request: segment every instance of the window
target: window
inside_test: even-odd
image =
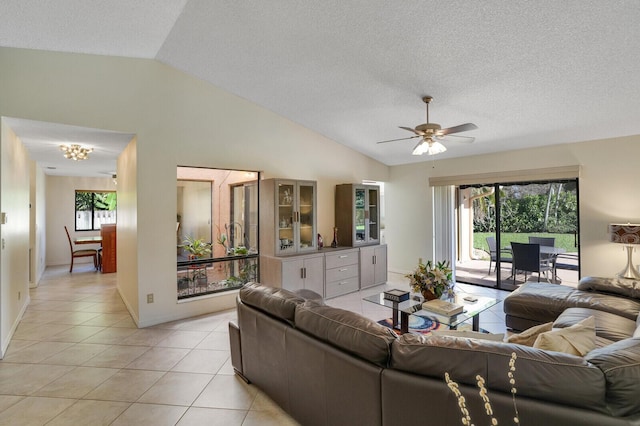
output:
[[[104,191],[100,192],[77,190],[75,193],[75,231],[92,230],[100,230],[102,224],[116,224],[116,209],[117,203],[115,191]]]

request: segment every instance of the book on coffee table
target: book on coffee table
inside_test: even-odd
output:
[[[409,299],[409,295],[410,293],[411,292],[398,289],[392,289],[384,292],[384,298],[393,302],[402,302]]]
[[[427,301],[422,304],[422,309],[430,311],[439,314],[447,316],[451,316],[456,315],[463,312],[464,307],[461,305],[439,299],[436,299]]]

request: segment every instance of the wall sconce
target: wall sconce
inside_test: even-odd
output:
[[[60,150],[65,154],[63,154],[65,158],[70,159],[76,161],[81,160],[85,160],[89,158],[89,154],[94,150],[91,148],[86,148],[81,146],[77,144],[72,144],[70,145],[61,145]]]
[[[633,264],[632,257],[632,253],[634,249],[634,245],[640,244],[640,224],[610,224],[609,227],[610,241],[616,243],[625,244],[627,251],[627,265],[622,271],[617,274],[617,277],[631,279],[640,279],[640,273]]]

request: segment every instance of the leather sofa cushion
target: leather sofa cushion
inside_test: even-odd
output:
[[[640,412],[640,405],[638,401],[640,394],[640,339],[631,338],[616,342],[608,346],[591,351],[585,358],[589,362],[597,366],[604,372],[607,383],[606,400],[609,409],[614,416],[626,416]]]
[[[576,307],[590,308],[601,311],[613,313],[635,321],[640,311],[640,300],[621,297],[611,294],[579,290],[566,286],[554,284],[529,282],[521,286],[505,298],[504,305],[505,314],[521,318],[531,319],[541,323],[553,321],[567,308]]]
[[[298,306],[295,313],[295,327],[302,331],[336,347],[381,366],[388,365],[390,354],[390,345],[398,337],[392,330],[356,313],[328,306],[319,305],[310,301]]]
[[[595,320],[596,335],[610,341],[618,341],[632,337],[637,327],[636,322],[632,320],[610,313],[587,308],[567,308],[553,323],[553,328],[565,328],[573,325],[588,317],[593,316]]]
[[[442,336],[424,336],[405,334],[392,344],[391,368],[415,374],[443,380],[443,389],[447,389],[443,378],[446,371],[454,381],[476,387],[476,374],[485,377],[487,388],[503,392],[510,393],[511,386],[507,375],[511,353],[515,352],[517,356],[515,378],[518,395],[606,412],[604,403],[605,391],[605,380],[601,370],[577,356],[555,352],[550,352],[521,345],[498,342]]]
[[[585,291],[595,291],[605,293],[614,294],[626,297],[640,300],[640,281],[629,279],[595,277],[583,277],[579,282],[577,289]]]
[[[241,301],[246,304],[276,317],[292,323],[294,319],[296,306],[306,301],[292,292],[284,289],[265,286],[255,283],[248,283],[240,289],[239,296]]]

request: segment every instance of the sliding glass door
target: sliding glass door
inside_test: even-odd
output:
[[[487,185],[466,185],[458,188],[459,224],[459,245],[456,277],[458,281],[507,289],[512,289],[530,279],[559,283],[577,283],[579,275],[578,179],[558,181],[510,183]],[[538,244],[540,263],[538,270],[529,266],[519,266],[528,270],[515,268],[513,252],[511,243]]]

